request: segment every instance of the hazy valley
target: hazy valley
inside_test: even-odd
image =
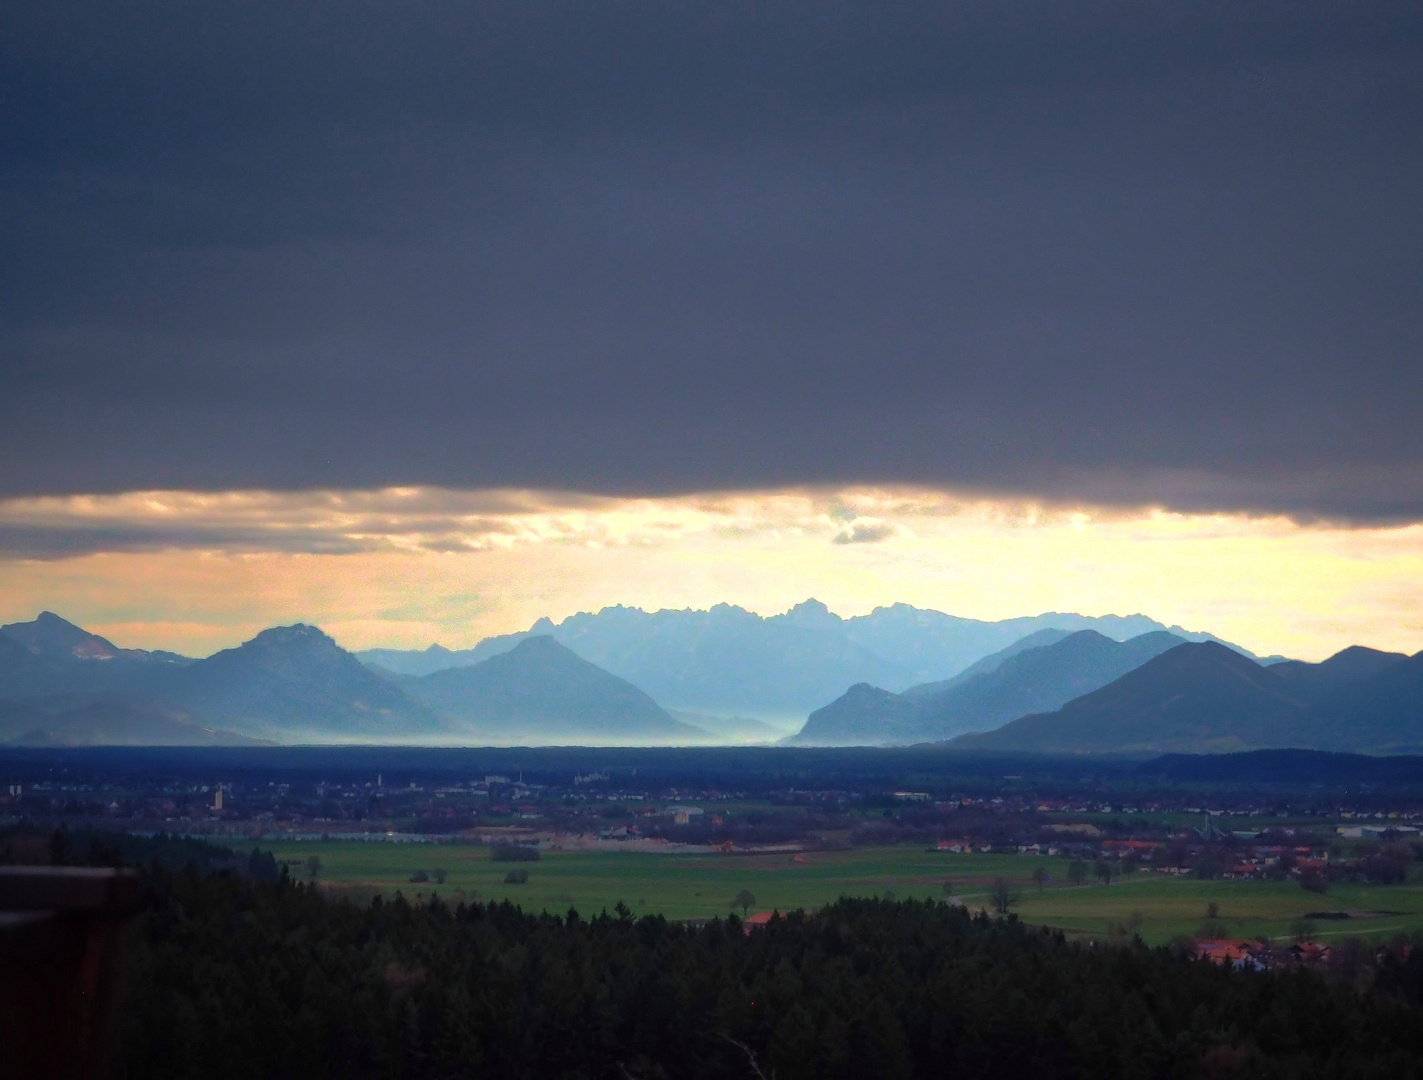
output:
[[[1079,753],[1213,752],[1288,747],[1391,753],[1423,748],[1423,658],[1354,647],[1318,664],[1257,657],[1206,634],[1166,628],[1144,616],[1093,618],[1058,612],[992,624],[899,605],[846,620],[809,601],[769,619],[724,604],[706,611],[659,611],[613,608],[481,642],[471,650],[345,650],[315,626],[273,627],[237,647],[201,659],[124,648],[47,612],[30,622],[0,627],[0,741],[25,745],[235,745],[259,743],[420,743],[454,745],[901,745],[936,742],[960,749]]]

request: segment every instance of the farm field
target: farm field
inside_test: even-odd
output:
[[[1101,936],[1112,923],[1139,922],[1137,932],[1150,944],[1161,944],[1180,934],[1199,935],[1210,903],[1216,904],[1226,937],[1284,939],[1292,935],[1295,924],[1311,912],[1353,912],[1350,919],[1311,919],[1315,937],[1322,941],[1339,936],[1386,937],[1423,930],[1423,881],[1391,886],[1336,883],[1325,897],[1304,891],[1295,881],[1205,881],[1162,875],[1142,874],[1106,886],[1048,887],[1040,893],[1032,884],[1021,889],[1022,901],[1014,910],[1026,921],[1061,929],[1072,936]]]
[[[793,861],[789,854],[738,855],[544,851],[539,862],[493,862],[487,847],[461,844],[406,844],[346,841],[268,841],[263,843],[300,878],[309,855],[320,858],[319,881],[332,892],[361,899],[376,895],[428,896],[433,892],[446,899],[510,900],[528,910],[564,913],[571,907],[588,916],[623,902],[636,914],[661,914],[673,920],[727,915],[733,898],[744,888],[756,898],[751,910],[814,909],[843,895],[945,898],[944,882],[972,909],[990,905],[989,890],[996,877],[1008,878],[1020,899],[1013,910],[1028,922],[1054,927],[1079,938],[1105,936],[1113,924],[1132,923],[1147,943],[1164,943],[1176,935],[1199,933],[1209,904],[1215,903],[1228,937],[1289,937],[1295,922],[1314,910],[1352,912],[1348,920],[1313,920],[1316,937],[1363,935],[1384,937],[1423,930],[1423,879],[1392,887],[1336,883],[1325,897],[1307,892],[1293,882],[1205,881],[1141,872],[1105,885],[1067,885],[1067,860],[984,854],[957,855],[903,846],[806,853]],[[446,870],[445,884],[410,882],[416,871]],[[505,884],[510,869],[529,870],[526,884]],[[1030,875],[1041,864],[1052,880],[1040,890]]]

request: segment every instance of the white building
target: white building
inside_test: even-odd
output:
[[[675,825],[689,825],[693,819],[704,814],[704,810],[698,807],[674,805],[667,807],[665,813],[672,815]]]

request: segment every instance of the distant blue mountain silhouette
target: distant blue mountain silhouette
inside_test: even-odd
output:
[[[716,715],[756,717],[795,730],[808,714],[862,681],[897,692],[919,684],[949,679],[984,657],[1041,630],[1069,633],[1088,628],[1116,641],[1167,629],[1185,640],[1211,639],[1211,635],[1187,632],[1140,615],[1092,617],[1059,612],[992,622],[964,618],[902,604],[878,608],[867,615],[842,619],[816,600],[808,600],[780,615],[765,617],[725,603],[706,610],[665,610],[649,612],[625,606],[574,615],[557,624],[542,618],[527,631],[485,639],[469,650],[368,650],[357,655],[390,671],[415,675],[478,662],[506,651],[529,636],[550,635],[586,660],[638,686],[666,708]]]

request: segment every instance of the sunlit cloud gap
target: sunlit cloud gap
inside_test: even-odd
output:
[[[818,536],[838,544],[879,542],[916,535],[916,527],[949,521],[965,525],[1020,528],[1047,528],[1123,518],[1122,512],[970,498],[936,491],[891,489],[814,490],[689,496],[660,499],[624,499],[554,492],[512,491],[467,492],[419,488],[359,492],[275,493],[258,491],[217,493],[155,492],[0,500],[0,552],[15,558],[66,558],[82,552],[187,549],[329,553],[388,550],[471,551],[533,543],[642,544],[675,543],[700,534],[735,539],[759,535]]]
[[[611,605],[704,608],[727,601],[769,615],[814,595],[846,617],[897,601],[987,620],[1055,610],[1097,614],[1144,612],[1164,622],[1221,634],[1260,652],[1318,658],[1352,642],[1416,652],[1423,639],[1423,525],[1354,527],[1239,514],[1198,514],[997,499],[943,490],[867,486],[630,498],[525,490],[459,491],[425,487],[303,493],[159,491],[0,500],[0,603],[7,621],[51,608],[128,644],[200,653],[231,645],[267,625],[301,620],[320,624],[349,646],[469,646],[484,636]]]

